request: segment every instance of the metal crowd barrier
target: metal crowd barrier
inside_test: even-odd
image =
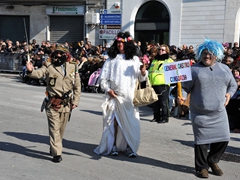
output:
[[[19,53],[0,53],[0,72],[19,72],[19,74],[22,70],[22,59],[20,57],[21,54]]]

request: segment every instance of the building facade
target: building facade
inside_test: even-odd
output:
[[[239,26],[240,15],[239,11],[240,7],[240,0],[130,0],[37,0],[0,0],[0,39],[10,39],[13,41],[19,40],[20,41],[36,39],[38,43],[48,40],[52,42],[64,43],[65,42],[74,42],[84,40],[88,40],[97,45],[106,43],[111,44],[114,36],[119,30],[126,31],[130,31],[136,41],[165,44],[180,46],[184,44],[195,46],[202,42],[204,38],[208,38],[230,43],[239,42],[239,38],[240,24]]]

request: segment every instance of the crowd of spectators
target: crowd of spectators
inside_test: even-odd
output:
[[[224,57],[222,61],[222,63],[228,66],[232,72],[233,75],[238,85],[238,89],[234,96],[231,99],[229,103],[226,108],[229,117],[229,121],[230,129],[237,133],[240,133],[240,123],[239,119],[240,113],[240,63],[240,50],[238,42],[235,42],[232,47],[227,43],[221,43],[224,47]],[[170,57],[175,61],[179,61],[189,59],[191,64],[191,65],[195,63],[196,63],[195,54],[195,47],[191,45],[187,46],[188,45],[184,44],[180,47],[178,47],[174,45],[170,46],[169,45],[170,53]],[[140,47],[139,46],[140,42],[136,43],[137,48],[140,50],[138,55],[141,56],[145,54],[149,57],[150,61],[152,61],[158,53],[160,44],[146,44],[146,48]],[[171,108],[173,113],[174,109],[176,106],[177,108],[177,101],[172,100],[174,101],[173,105],[174,107],[170,107],[170,110]],[[173,87],[176,86],[174,83]],[[188,113],[185,114],[188,116]],[[180,116],[175,116],[178,117]]]
[[[30,59],[36,69],[41,67],[46,59],[50,57],[55,48],[59,44],[55,43],[50,43],[50,41],[43,41],[39,45],[34,38],[28,45],[26,41],[22,42],[16,41],[14,44],[11,40],[7,39],[4,42],[1,38],[0,43],[0,53],[9,54],[16,53],[20,54],[18,58],[21,60],[22,70],[21,76],[23,81],[29,84],[39,85],[44,83],[44,79],[40,80],[35,80],[30,78],[25,75],[26,68],[25,68],[27,60]],[[75,42],[71,43],[65,42],[64,46],[68,48],[70,53],[72,56],[72,61],[75,61],[78,65],[80,76],[81,74],[84,90],[85,91],[89,91],[92,89],[88,89],[88,80],[90,75],[99,68],[101,68],[105,59],[107,58],[107,48],[100,45],[96,46],[92,45],[90,41],[85,42],[81,41],[79,42]]]
[[[108,57],[107,53],[108,49],[106,46],[100,45],[92,45],[90,41],[85,42],[83,41],[74,42],[70,43],[66,41],[64,44],[69,50],[72,56],[72,61],[74,61],[78,64],[78,68],[80,75],[82,83],[82,91],[89,92],[93,91],[88,84],[89,76],[103,66],[104,62]],[[0,39],[0,53],[19,53],[21,61],[23,67],[21,76],[24,82],[35,85],[44,84],[44,79],[40,80],[36,80],[28,78],[25,74],[25,68],[26,62],[29,56],[36,69],[41,67],[46,59],[51,56],[51,54],[56,47],[57,43],[52,43],[49,41],[43,41],[39,45],[34,38],[28,45],[26,41],[21,42],[17,41],[14,43],[9,39],[4,40]],[[234,76],[240,87],[240,54],[240,50],[238,42],[235,42],[232,47],[227,43],[222,43],[225,49],[225,56],[222,61],[222,63],[226,64],[231,70]],[[184,60],[189,59],[192,64],[196,63],[195,58],[195,48],[197,48],[192,45],[188,45],[184,44],[182,46],[178,47],[174,45],[169,45],[170,53],[170,57],[175,61]],[[240,88],[236,93],[232,98],[227,108],[228,113],[230,122],[230,128],[236,130],[234,131],[239,132],[240,124],[238,119],[239,115],[240,101]],[[139,41],[134,43],[137,49],[137,56],[141,57],[146,54],[149,58],[150,62],[154,59],[158,52],[160,45],[159,43],[152,44],[147,42],[144,43]]]

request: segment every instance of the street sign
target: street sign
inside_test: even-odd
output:
[[[116,36],[120,31],[120,29],[100,29],[99,32],[99,39],[114,39]]]
[[[121,25],[107,25],[107,29],[121,29]]]
[[[121,25],[100,25],[100,29],[121,29]]]
[[[121,26],[121,17],[122,19],[121,10],[119,9],[101,9],[100,12],[100,23],[99,38],[102,39],[114,39],[119,32],[120,32]]]
[[[100,14],[121,14],[122,13],[121,9],[100,9]]]
[[[100,14],[100,20],[121,20],[121,14]]]
[[[100,18],[100,24],[103,25],[121,25],[121,20],[101,20]]]
[[[103,25],[121,25],[121,14],[100,14],[100,24]]]

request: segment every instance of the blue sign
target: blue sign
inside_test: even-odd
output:
[[[103,25],[121,25],[121,20],[100,20],[100,24]]]
[[[100,20],[121,20],[121,14],[100,14]]]
[[[100,9],[100,14],[121,14],[122,13],[121,9]]]
[[[107,9],[100,9],[100,14],[107,14]]]

